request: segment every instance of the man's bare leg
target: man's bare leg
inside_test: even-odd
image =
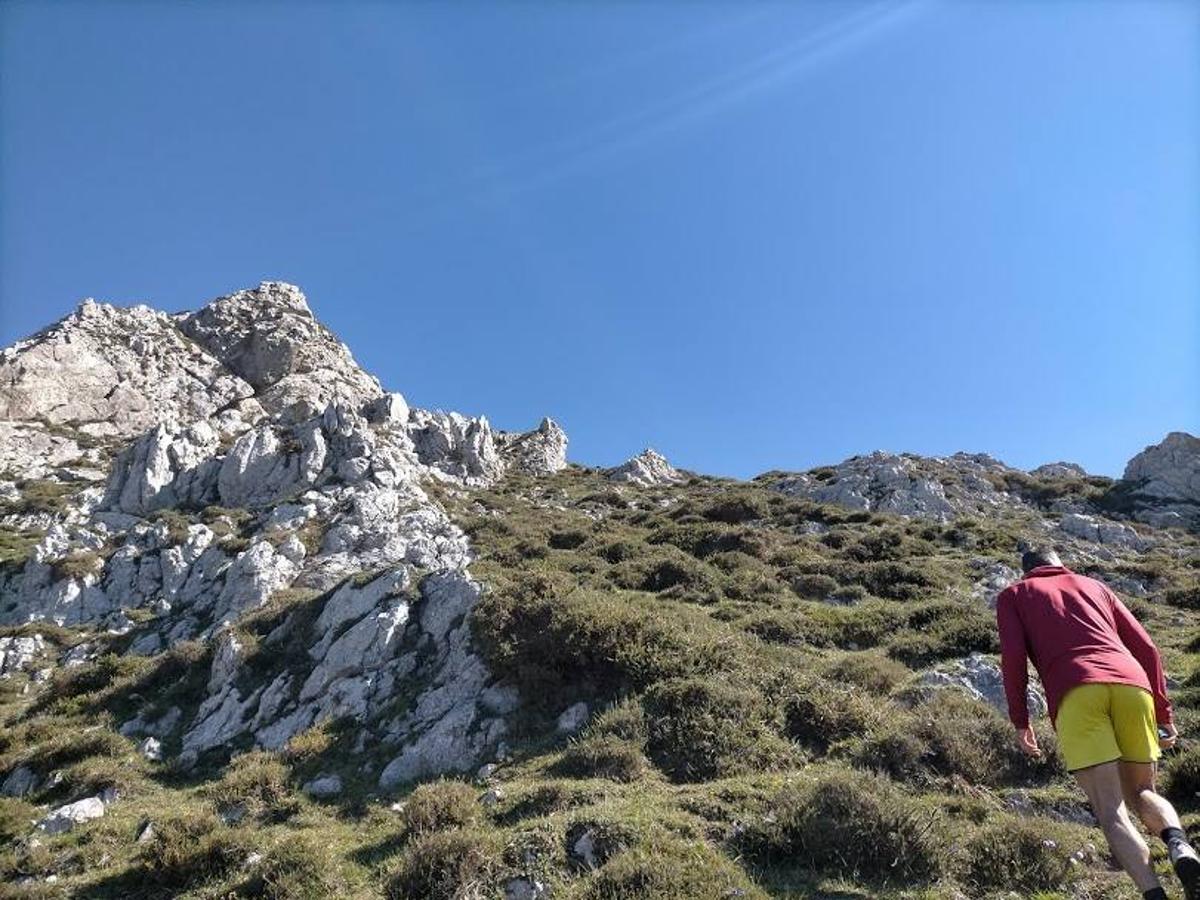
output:
[[[1156,792],[1155,778],[1156,770],[1155,764],[1126,762],[1122,761],[1119,765],[1119,773],[1126,805],[1138,816],[1149,831],[1162,837],[1167,842],[1169,858],[1185,889],[1186,896],[1190,899],[1200,895],[1200,859],[1187,841],[1177,813],[1171,803]]]
[[[1139,890],[1144,893],[1161,886],[1150,862],[1150,850],[1131,820],[1126,804],[1118,763],[1114,761],[1074,772],[1076,779],[1087,795],[1093,811],[1104,833],[1114,858],[1130,876]]]
[[[1139,763],[1120,761],[1118,764],[1123,793],[1128,808],[1134,812],[1152,834],[1158,835],[1168,828],[1181,828],[1180,820],[1177,813],[1169,801],[1156,793],[1156,767],[1154,763]]]

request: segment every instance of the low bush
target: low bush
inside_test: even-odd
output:
[[[644,711],[640,702],[634,698],[629,698],[610,707],[599,714],[589,726],[586,733],[588,737],[599,736],[613,736],[633,743],[640,747],[645,745],[647,733]]]
[[[221,779],[207,789],[207,793],[216,808],[223,811],[241,808],[246,814],[264,817],[274,817],[286,813],[294,804],[296,799],[291,789],[289,769],[276,754],[264,751],[253,751],[234,757],[229,763]]]
[[[675,782],[702,781],[744,772],[776,768],[792,756],[791,747],[767,726],[768,714],[763,696],[755,690],[711,679],[685,678],[666,681],[651,687],[642,698],[648,727],[647,753],[657,766]]]
[[[865,651],[857,653],[848,653],[838,658],[827,667],[824,677],[834,682],[854,685],[876,695],[885,695],[911,675],[911,670],[901,663],[877,651]]]
[[[601,867],[581,890],[581,900],[661,900],[724,900],[731,897],[765,900],[766,894],[749,880],[744,871],[705,843],[662,839],[649,846],[636,847],[617,854]]]
[[[1006,891],[1019,891],[1023,894],[1061,889],[1072,879],[1071,854],[1078,848],[1067,828],[1050,820],[1004,816],[993,818],[968,837],[964,850],[965,866],[963,880],[979,889],[998,889]]]
[[[389,900],[467,900],[492,896],[497,878],[502,865],[502,846],[498,835],[472,828],[460,828],[424,834],[408,845],[386,883],[385,894]]]
[[[990,707],[953,689],[943,689],[905,715],[898,712],[889,716],[885,727],[872,734],[860,748],[856,761],[861,765],[882,771],[894,778],[921,786],[936,776],[958,776],[973,784],[994,786],[1037,783],[1063,774],[1052,732],[1039,728],[1039,741],[1043,746],[1043,760],[1031,760],[1018,749],[1010,723]]]
[[[846,739],[863,735],[879,725],[888,705],[879,699],[870,697],[857,688],[835,683],[816,677],[791,679],[779,690],[778,699],[783,711],[784,733],[791,739],[820,751],[825,751],[833,744]]]
[[[406,832],[412,836],[472,825],[479,820],[481,813],[476,790],[470,785],[460,781],[442,780],[418,786],[407,798],[404,805],[404,821]]]
[[[346,897],[346,880],[342,871],[342,864],[329,842],[313,831],[291,831],[286,839],[264,854],[258,874],[263,886],[259,894],[267,900],[317,900]]]
[[[1164,767],[1163,792],[1166,797],[1176,803],[1192,808],[1197,806],[1200,795],[1200,749],[1190,749],[1173,756],[1168,756]]]
[[[744,839],[747,852],[762,863],[785,866],[807,865],[820,872],[852,879],[906,884],[932,880],[944,873],[948,865],[946,842],[938,827],[940,811],[922,806],[882,777],[847,772],[830,774],[813,784],[785,788],[768,804],[768,815],[747,829]]]
[[[246,830],[226,827],[211,813],[201,814],[178,814],[154,823],[153,837],[143,845],[141,852],[142,871],[139,880],[180,891],[197,884],[222,878],[232,871],[241,867],[254,848],[252,837]]]
[[[556,773],[567,777],[580,778],[602,778],[620,782],[630,782],[638,780],[649,771],[649,765],[639,745],[612,735],[585,736],[567,747],[555,768]]]
[[[839,583],[832,577],[822,574],[799,574],[792,577],[789,582],[793,591],[802,598],[817,601],[824,601],[839,588]]]
[[[105,562],[103,557],[95,551],[89,550],[78,550],[70,553],[54,561],[51,565],[52,576],[55,580],[70,579],[80,580],[99,573],[103,570]]]
[[[703,510],[704,519],[731,524],[736,524],[763,519],[770,513],[765,499],[757,494],[734,494],[713,502]]]

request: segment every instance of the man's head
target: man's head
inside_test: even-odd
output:
[[[1061,561],[1057,553],[1051,546],[1022,546],[1022,554],[1021,563],[1023,571],[1027,573],[1033,569],[1043,566],[1062,566]]]

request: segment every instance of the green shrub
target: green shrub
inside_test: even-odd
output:
[[[584,900],[724,900],[731,897],[765,900],[766,895],[750,881],[741,869],[703,842],[677,839],[661,839],[648,846],[636,847],[614,855],[583,887],[580,896]]]
[[[712,503],[703,510],[703,516],[712,521],[735,524],[762,519],[768,515],[769,510],[765,500],[759,495],[746,494],[725,497]]]
[[[859,764],[885,772],[894,778],[918,785],[925,784],[932,776],[958,776],[973,784],[996,786],[1044,781],[1062,774],[1053,734],[1047,729],[1039,729],[1039,739],[1045,754],[1043,760],[1031,760],[1022,753],[1016,743],[1011,725],[991,707],[954,689],[943,689],[905,715],[898,711],[888,716],[886,726],[871,735],[861,748],[857,760]]]
[[[523,695],[535,705],[561,709],[560,693],[564,685],[590,684],[599,696],[613,696],[666,678],[727,670],[743,656],[739,649],[741,638],[732,628],[687,605],[667,603],[636,594],[579,590],[556,597],[548,580],[534,580],[528,590],[523,589],[527,582],[484,593],[472,619],[478,642],[497,673],[503,673],[521,686]]]
[[[768,805],[768,815],[747,829],[745,843],[748,852],[763,863],[778,865],[807,865],[817,870],[846,878],[909,884],[935,879],[945,871],[948,862],[945,838],[938,831],[939,811],[925,808],[880,777],[850,772],[830,774],[814,784],[784,788]]]
[[[75,489],[71,484],[49,480],[30,480],[19,483],[20,498],[12,512],[19,514],[29,515],[42,514],[60,514],[66,510],[70,499]]]
[[[1180,586],[1171,588],[1164,592],[1163,598],[1166,603],[1177,608],[1192,610],[1200,610],[1200,581]]]
[[[1200,797],[1200,749],[1190,749],[1173,756],[1168,756],[1164,767],[1163,790],[1164,795],[1174,802],[1191,808],[1196,806]]]
[[[630,741],[611,735],[585,736],[568,746],[555,768],[557,774],[577,778],[602,778],[620,782],[630,782],[638,780],[648,772],[649,766],[640,746]]]
[[[212,813],[200,814],[178,814],[154,823],[153,837],[143,845],[140,854],[142,865],[139,880],[167,888],[182,890],[194,885],[221,878],[242,866],[254,847],[251,836],[246,830],[225,827]]]
[[[825,677],[834,682],[854,685],[876,695],[885,695],[911,675],[911,671],[901,663],[877,651],[865,651],[856,653],[848,653],[836,659],[825,671]]]
[[[104,569],[104,559],[99,553],[89,550],[72,551],[51,564],[52,577],[56,580],[69,579],[83,579],[96,574]]]
[[[802,598],[817,601],[824,601],[839,588],[838,582],[832,577],[822,574],[797,574],[790,579],[790,584],[794,592]]]
[[[221,779],[207,789],[208,795],[218,810],[241,808],[248,814],[259,816],[276,816],[286,813],[296,802],[290,786],[290,770],[275,753],[264,751],[251,751],[235,757],[230,761]]]
[[[550,548],[558,550],[575,550],[587,542],[589,536],[586,532],[576,529],[563,530],[551,532],[548,541]]]
[[[734,774],[777,767],[790,757],[790,747],[767,727],[766,703],[757,691],[713,679],[685,678],[666,681],[650,688],[642,698],[648,726],[647,752],[656,765],[673,780],[679,782],[702,781]]]
[[[502,845],[496,834],[471,828],[462,828],[424,834],[407,846],[386,884],[385,895],[390,900],[467,900],[493,896],[497,876],[502,864]]]
[[[1025,894],[1062,888],[1072,878],[1071,855],[1076,849],[1068,830],[1052,820],[1002,816],[991,820],[968,838],[965,848],[966,870],[963,877],[965,881],[980,889],[1018,890]]]
[[[647,736],[647,729],[644,712],[641,703],[633,698],[629,698],[610,707],[599,714],[588,727],[586,735],[590,737],[611,736],[633,743],[640,747],[644,746]]]
[[[879,724],[888,706],[877,698],[869,697],[856,688],[834,683],[817,677],[795,679],[780,691],[779,700],[783,710],[785,734],[792,739],[815,749],[823,751],[836,742],[865,734]]]
[[[481,813],[475,790],[469,785],[461,781],[441,780],[419,786],[406,799],[404,807],[404,821],[406,830],[409,834],[416,835],[472,825],[479,820]]]
[[[337,898],[346,896],[346,881],[342,873],[341,861],[334,852],[329,841],[313,831],[291,831],[284,840],[266,853],[260,865],[259,874],[262,884],[261,896],[270,900],[318,900],[322,898]]]

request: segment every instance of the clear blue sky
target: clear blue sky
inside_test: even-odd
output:
[[[83,296],[180,310],[267,278],[295,281],[367,368],[416,404],[485,414],[500,428],[528,428],[550,413],[568,428],[574,461],[612,465],[649,443],[690,469],[747,477],[770,468],[803,468],[878,448],[938,454],[985,450],[1023,468],[1064,457],[1106,474],[1171,429],[1200,431],[1200,6],[1185,2],[615,3],[4,3],[0,9],[0,343],[7,344],[68,312]]]

